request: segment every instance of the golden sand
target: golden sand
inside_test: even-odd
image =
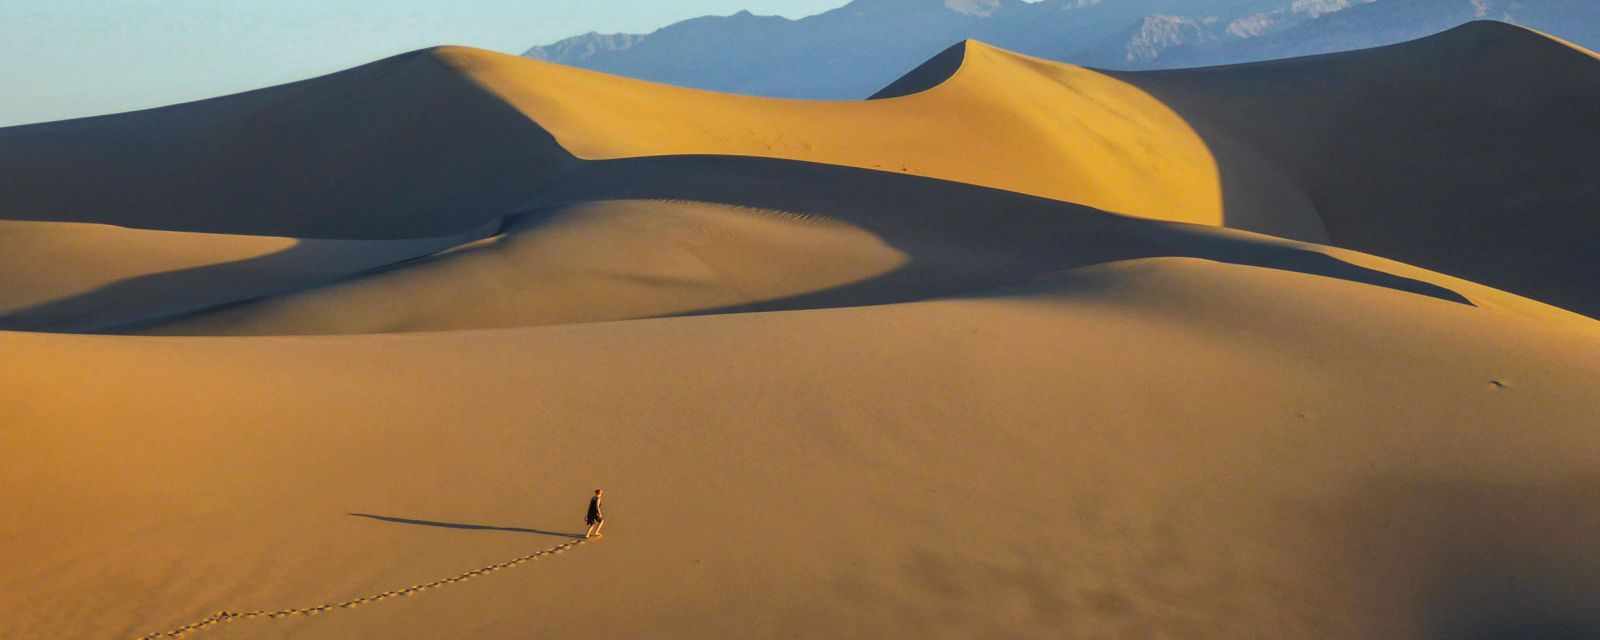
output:
[[[1600,588],[1600,504],[1594,497],[1600,322],[1517,294],[1583,303],[1588,285],[1569,234],[1545,238],[1546,262],[1519,261],[1540,248],[1508,244],[1496,288],[1462,277],[1505,207],[1525,226],[1592,231],[1599,198],[1565,155],[1600,129],[1542,130],[1577,118],[1560,95],[1595,97],[1597,60],[1525,30],[1476,25],[1405,46],[1306,60],[1168,74],[1110,75],[967,43],[899,83],[905,95],[861,102],[778,101],[676,89],[462,48],[431,49],[303,83],[143,113],[0,130],[0,165],[14,186],[0,200],[0,328],[166,334],[162,336],[0,331],[0,638],[131,638],[208,620],[200,638],[824,637],[828,638],[1131,637],[1441,638],[1600,630],[1590,596]],[[1543,165],[1539,200],[1485,199],[1495,166],[1449,162],[1497,113],[1519,126],[1523,161]],[[1430,72],[1416,57],[1465,65],[1503,85],[1460,86],[1421,115],[1376,119],[1390,98],[1417,109]],[[559,559],[488,572],[567,542],[594,487],[607,489],[607,536]],[[1442,195],[1474,194],[1460,232],[1429,235]],[[1330,106],[1272,88],[1276,69],[1348,98]],[[1397,162],[1432,154],[1402,194],[1386,181],[1385,137]],[[1537,79],[1512,73],[1537,62],[1550,72]],[[1518,101],[1483,97],[1510,85]],[[1328,189],[1378,179],[1364,192]]]

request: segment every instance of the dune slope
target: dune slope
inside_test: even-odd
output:
[[[575,157],[594,160],[664,155],[707,154],[777,158],[908,173],[1067,200],[1119,213],[1211,224],[1223,219],[1215,165],[1199,136],[1158,100],[1103,73],[1032,59],[968,41],[960,74],[931,91],[891,101],[824,102],[752,98],[676,88],[461,47],[437,47],[291,85],[136,113],[0,130],[0,165],[15,192],[0,211],[7,218],[90,221],[159,228],[316,237],[439,235],[514,212]],[[1317,240],[1320,232],[1291,191],[1283,191],[1280,214],[1256,230]],[[93,189],[65,190],[62,175],[105,176]],[[140,166],[131,176],[119,167]]]
[[[593,488],[609,490],[607,537],[538,563],[321,615],[239,621],[206,629],[202,638],[873,637],[1477,638],[1599,635],[1600,505],[1594,499],[1600,321],[1518,295],[1527,290],[1581,311],[1591,286],[1570,234],[1495,249],[1486,239],[1516,223],[1578,235],[1591,229],[1577,152],[1592,120],[1594,57],[1524,31],[1481,25],[1401,48],[1232,69],[1115,76],[963,43],[868,102],[772,101],[674,89],[457,47],[434,48],[299,84],[132,114],[0,130],[0,523],[0,638],[139,638],[226,611],[302,608],[420,585],[571,541]],[[1480,100],[1484,88],[1425,78],[1426,65],[1479,58],[1486,86],[1519,89],[1522,100]],[[1278,93],[1277,72],[1303,79],[1307,98]],[[1270,105],[1305,109],[1304,131]],[[1523,135],[1483,130],[1497,114]],[[1538,66],[1554,78],[1509,78]],[[1513,136],[1527,152],[1501,157]]]
[[[0,610],[16,636],[123,637],[171,627],[220,609],[295,607],[401,587],[549,546],[557,539],[530,531],[573,532],[590,488],[608,488],[613,521],[604,542],[547,563],[402,600],[307,619],[235,623],[213,638],[291,638],[576,635],[936,637],[1126,633],[1220,638],[1276,633],[1323,638],[1459,636],[1485,625],[1564,621],[1600,627],[1579,595],[1593,592],[1600,511],[1585,495],[1593,477],[1592,381],[1600,372],[1600,339],[1471,306],[1328,278],[1198,260],[1160,259],[1110,265],[983,298],[826,310],[680,318],[495,331],[329,338],[179,339],[0,334],[15,366],[2,371],[6,515],[0,527],[10,569],[0,581]],[[489,530],[376,520],[355,513]]]
[[[0,330],[93,331],[126,330],[243,301],[298,292],[455,247],[498,231],[495,223],[452,236],[399,240],[332,240],[146,230],[78,223],[0,221]]]
[[[1568,323],[1582,319],[1538,303],[1453,278],[1369,256],[1244,232],[1116,216],[1078,205],[956,183],[834,166],[759,159],[704,156],[606,161],[571,173],[543,196],[534,211],[508,225],[500,237],[378,275],[145,327],[143,332],[173,335],[258,335],[359,333],[523,326],[738,311],[801,309],[898,302],[982,292],[1089,265],[1148,257],[1192,257],[1336,278]]]
[[[87,222],[154,229],[312,238],[389,239],[460,234],[514,210],[531,188],[554,173],[568,157],[544,132],[451,67],[435,50],[422,50],[310,80],[186,104],[122,114],[0,129],[0,219]]]
[[[1589,170],[1600,143],[1600,118],[1593,106],[1600,87],[1600,63],[1594,53],[1529,30],[1497,22],[1477,22],[1419,41],[1363,51],[1211,69],[1112,75],[1152,94],[1176,111],[1207,140],[1218,160],[1226,209],[1232,210],[1236,198],[1249,200],[1255,184],[1254,154],[1241,163],[1229,160],[1225,144],[1242,142],[1286,171],[1312,202],[1331,243],[1426,267],[1525,295],[1600,318],[1600,263],[1591,241],[1600,234],[1600,185]]]
[[[129,115],[7,129],[16,194],[0,205],[12,219],[82,219],[131,226],[293,236],[379,239],[460,233],[495,219],[535,220],[582,184],[588,197],[614,198],[636,175],[607,175],[617,160],[680,155],[717,155],[827,164],[1019,192],[1139,217],[1228,227],[1347,247],[1424,266],[1596,316],[1592,258],[1583,243],[1599,223],[1590,213],[1600,197],[1581,168],[1595,128],[1587,103],[1597,66],[1593,54],[1519,28],[1485,22],[1400,47],[1233,68],[1113,75],[1015,55],[973,42],[958,44],[866,103],[835,103],[761,99],[672,88],[458,47],[435,48],[299,84]],[[36,160],[40,156],[96,176],[96,189],[65,189],[58,178],[75,174]],[[342,120],[321,105],[346,103],[361,110],[378,103],[389,114]],[[639,313],[713,308],[691,300],[639,307]],[[488,326],[544,323],[538,313],[501,315]],[[706,300],[759,300],[793,292],[781,287]],[[1473,68],[1481,75],[1470,83],[1437,76],[1437,68]],[[164,146],[109,144],[109,140],[149,138],[165,131]],[[292,169],[246,172],[239,157]],[[562,312],[557,319],[614,318],[612,313]],[[113,325],[67,319],[45,328]],[[213,186],[191,188],[201,165]],[[130,179],[123,164],[148,171]],[[379,321],[393,328],[424,325]]]

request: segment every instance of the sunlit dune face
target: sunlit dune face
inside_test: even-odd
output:
[[[503,236],[386,273],[162,323],[141,331],[167,335],[353,333],[525,326],[627,319],[727,309],[847,287],[895,271],[907,262],[907,254],[868,230],[839,221],[712,203],[640,201],[578,203],[506,232]]]
[[[666,155],[712,154],[790,159],[933,177],[1063,200],[1134,216],[1213,225],[1224,223],[1217,167],[1201,138],[1172,110],[1134,86],[1095,71],[1009,53],[978,43],[968,43],[964,63],[950,78],[928,90],[900,98],[851,102],[784,100],[722,94],[660,85],[470,49],[450,48],[436,53],[549,131],[571,154],[590,160]]]
[[[0,317],[60,299],[84,294],[126,277],[256,258],[292,248],[297,241],[291,238],[135,230],[102,225],[0,220],[0,287]],[[115,252],[127,257],[121,260],[111,259],[107,254]]]
[[[0,638],[259,638],[883,638],[1503,638],[1600,636],[1600,513],[1595,381],[1600,379],[1600,322],[1485,285],[1371,254],[1242,230],[1315,238],[1325,230],[1300,177],[1345,178],[1340,214],[1372,223],[1373,236],[1450,253],[1464,246],[1394,231],[1404,222],[1433,231],[1399,189],[1361,185],[1386,172],[1427,193],[1475,189],[1477,219],[1447,241],[1556,219],[1566,225],[1495,254],[1502,272],[1547,252],[1589,259],[1594,190],[1584,165],[1593,118],[1588,57],[1541,104],[1544,130],[1514,131],[1520,154],[1497,166],[1492,148],[1422,186],[1414,173],[1370,170],[1413,123],[1370,108],[1393,128],[1352,135],[1341,101],[1307,139],[1297,116],[1266,122],[1288,97],[1239,104],[1232,93],[1198,111],[1152,77],[1217,83],[1217,75],[1114,76],[968,45],[962,66],[906,96],[858,103],[767,100],[666,88],[464,49],[427,50],[288,90],[155,114],[196,144],[118,154],[153,115],[30,129],[31,150],[0,145],[0,155],[25,168],[34,150],[91,170],[1,173],[24,216],[81,183],[147,187],[142,205],[95,197],[73,213],[144,226],[208,224],[226,236],[48,222],[0,222],[0,321],[0,370]],[[285,181],[281,173],[168,173],[213,162],[216,131],[252,131],[233,159],[299,175],[310,155],[334,178]],[[1527,69],[1574,56],[1555,44],[1499,40]],[[1420,157],[1479,145],[1479,124],[1420,139]],[[1559,289],[1589,293],[1591,263],[1544,271]],[[585,504],[604,496],[619,495],[587,537]],[[1519,163],[1545,182],[1505,185],[1494,174]],[[322,230],[298,239],[247,235],[267,229]],[[1331,138],[1364,163],[1326,161]],[[1437,69],[1379,51],[1379,79],[1400,62]],[[238,116],[266,102],[278,119]],[[1264,137],[1296,154],[1261,152]],[[1465,41],[1493,44],[1496,26]],[[1510,194],[1528,208],[1503,216]],[[189,196],[182,216],[163,205]]]
[[[236,302],[267,296],[286,295],[397,262],[426,256],[477,239],[489,231],[484,227],[448,236],[407,240],[359,240],[303,239],[258,235],[201,233],[137,229],[85,223],[0,221],[0,330],[102,332],[147,325]]]

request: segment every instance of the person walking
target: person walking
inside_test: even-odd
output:
[[[584,537],[589,538],[600,537],[604,522],[604,518],[602,510],[603,489],[596,489],[594,495],[589,502],[588,509],[586,516],[586,522],[588,529]]]

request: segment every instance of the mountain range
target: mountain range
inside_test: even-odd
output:
[[[1231,64],[1381,46],[1419,38],[1474,20],[1490,19],[1527,26],[1590,47],[1600,45],[1600,3],[1589,0],[1039,0],[856,0],[838,8],[798,20],[743,11],[729,16],[706,16],[675,23],[649,34],[584,34],[526,51],[525,57],[681,86],[762,96],[825,99],[863,99],[954,42],[972,38],[1029,55],[1105,69],[1140,70]]]

